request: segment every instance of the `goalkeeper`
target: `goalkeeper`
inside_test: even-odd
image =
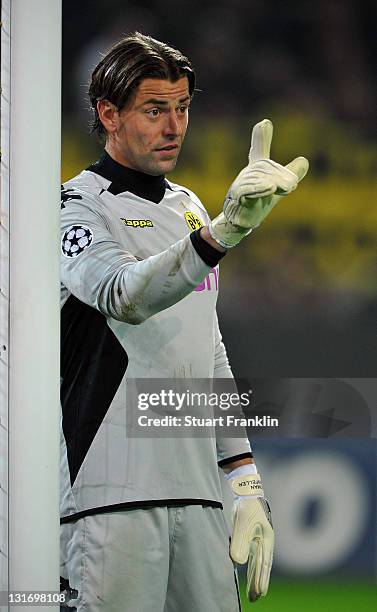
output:
[[[73,596],[67,605],[80,611],[173,612],[237,612],[240,608],[234,565],[248,562],[247,595],[252,602],[267,593],[273,553],[274,537],[269,508],[247,438],[191,439],[127,438],[126,424],[130,409],[125,400],[127,378],[232,378],[216,315],[218,262],[261,224],[280,199],[294,190],[307,171],[309,162],[300,156],[285,167],[270,159],[273,124],[265,119],[253,127],[248,164],[231,184],[220,214],[211,221],[202,203],[193,192],[164,178],[175,166],[188,126],[188,110],[195,87],[195,73],[189,61],[178,50],[138,33],[122,39],[105,55],[94,70],[89,94],[94,112],[94,129],[104,138],[105,150],[101,158],[62,187],[61,291],[62,349],[61,526],[61,572],[63,588]],[[233,495],[233,522],[230,545],[223,513],[223,504],[218,466],[223,469]]]

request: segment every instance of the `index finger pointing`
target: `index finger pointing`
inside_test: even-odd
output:
[[[259,160],[269,158],[273,132],[273,126],[271,120],[265,119],[258,123],[253,127],[251,139],[251,145],[249,153],[249,164]]]

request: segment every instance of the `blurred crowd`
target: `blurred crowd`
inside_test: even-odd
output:
[[[318,117],[328,115],[364,131],[365,135],[371,137],[376,134],[377,124],[375,53],[377,6],[373,0],[316,0],[286,0],[282,2],[259,0],[181,0],[178,4],[170,0],[160,0],[156,3],[145,0],[81,0],[79,4],[73,0],[64,0],[64,66],[67,83],[81,86],[81,92],[91,68],[97,63],[100,54],[123,34],[138,30],[178,47],[190,57],[198,71],[198,86],[203,92],[199,97],[198,114],[213,117],[248,117],[276,105],[283,109],[292,109]],[[83,98],[69,86],[64,89],[64,111],[71,114],[81,110]]]

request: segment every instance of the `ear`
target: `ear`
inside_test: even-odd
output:
[[[119,116],[117,107],[114,104],[107,100],[99,100],[97,103],[97,111],[100,119],[105,129],[109,135],[113,134],[117,131],[119,120]]]

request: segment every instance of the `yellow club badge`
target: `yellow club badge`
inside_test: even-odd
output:
[[[202,227],[203,227],[203,223],[199,217],[194,213],[190,211],[186,211],[184,215],[186,222],[188,226],[191,231],[194,231]]]

